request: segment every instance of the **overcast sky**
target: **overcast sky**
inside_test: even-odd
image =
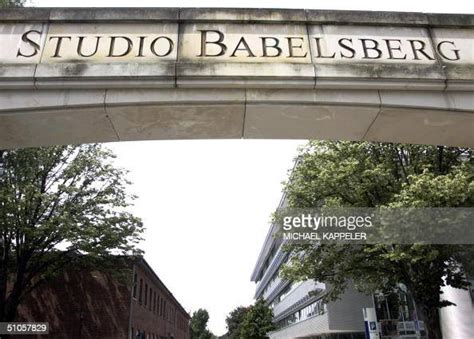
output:
[[[281,195],[281,182],[286,179],[288,169],[292,167],[297,147],[302,141],[217,140],[213,141],[174,141],[128,142],[108,144],[118,155],[118,164],[130,170],[129,178],[133,183],[133,192],[139,196],[133,211],[144,220],[147,230],[143,247],[146,253],[145,258],[186,309],[191,312],[201,307],[210,311],[209,328],[219,336],[226,331],[225,316],[237,306],[251,304],[255,288],[254,284],[248,281],[269,226],[270,215],[276,207]],[[231,1],[223,0],[69,0],[33,0],[34,5],[44,7],[197,7],[250,7],[412,11],[450,13],[474,13],[474,1],[464,0],[437,1],[407,0],[386,1],[348,0],[315,1],[295,0],[268,0],[264,1],[248,0]]]

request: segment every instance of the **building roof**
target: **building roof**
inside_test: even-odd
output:
[[[259,275],[260,271],[272,248],[272,246],[275,241],[274,235],[277,230],[277,224],[272,223],[266,237],[258,258],[251,276],[251,281],[256,282]],[[279,208],[283,207],[286,200],[286,194],[283,194],[279,204]]]
[[[274,235],[276,231],[276,224],[272,223],[266,237],[258,258],[251,276],[251,281],[256,282],[259,275],[260,271],[272,248],[272,246],[275,240]],[[283,194],[278,205],[278,209],[286,207],[287,202],[286,197],[286,192],[283,192]],[[290,173],[290,181],[293,173],[299,161],[298,157],[294,162],[293,166]]]
[[[154,277],[161,286],[168,294],[171,299],[176,303],[182,312],[186,315],[188,319],[191,318],[189,314],[179,302],[169,289],[166,286],[148,263],[142,256],[139,256],[134,263],[140,265]]]

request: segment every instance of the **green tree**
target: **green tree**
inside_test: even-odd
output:
[[[11,321],[15,318],[17,308],[23,298],[42,282],[54,275],[77,258],[78,254],[87,255],[97,262],[111,254],[125,254],[140,253],[136,246],[143,231],[142,221],[126,211],[130,204],[135,197],[126,192],[130,183],[125,179],[126,171],[113,166],[114,155],[108,150],[97,145],[34,148],[0,152],[3,163],[0,179],[0,321]]]
[[[241,326],[249,310],[249,307],[246,307],[240,306],[230,312],[229,316],[227,316],[226,321],[228,332],[227,334],[229,339],[237,339],[241,338]]]
[[[299,161],[286,186],[287,197],[290,207],[307,208],[329,206],[374,207],[385,206],[393,208],[402,207],[472,207],[474,203],[474,167],[471,149],[358,142],[324,142],[312,141],[300,151]],[[312,279],[328,283],[329,289],[325,297],[326,301],[335,300],[345,291],[349,280],[353,282],[358,290],[367,293],[395,291],[402,283],[409,290],[417,305],[419,314],[427,326],[429,338],[441,338],[438,317],[438,308],[452,304],[441,298],[441,287],[447,285],[457,288],[467,288],[468,284],[463,267],[459,265],[472,251],[472,246],[468,248],[454,245],[387,245],[301,244],[292,244],[286,248],[293,258],[284,269],[283,274],[287,279],[296,280]]]
[[[26,0],[0,0],[0,8],[9,8],[20,7],[24,7],[26,3]]]
[[[190,323],[190,339],[209,339],[213,338],[212,333],[207,329],[207,325],[209,318],[209,314],[207,310],[203,309],[199,309],[193,313]]]
[[[245,339],[259,339],[268,338],[267,333],[275,329],[273,322],[273,313],[271,308],[267,305],[263,299],[258,299],[254,305],[250,306],[246,315],[241,325],[240,334],[240,338]]]

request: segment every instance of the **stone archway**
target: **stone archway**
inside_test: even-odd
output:
[[[401,142],[474,147],[474,52],[474,20],[472,15],[443,15],[416,13],[231,9],[36,9],[0,11],[0,137],[0,149],[53,144],[152,139],[246,138],[310,138]]]

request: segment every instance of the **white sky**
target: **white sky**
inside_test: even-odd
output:
[[[277,207],[281,194],[281,181],[285,179],[287,170],[291,167],[298,141],[204,140],[196,141],[170,141],[117,143],[112,145],[119,157],[119,164],[131,170],[130,178],[134,183],[134,191],[139,197],[135,210],[136,214],[142,217],[147,228],[146,239],[144,246],[146,259],[181,303],[188,310],[195,310],[200,307],[205,308],[210,312],[209,328],[215,333],[223,334],[225,330],[225,316],[237,306],[251,304],[256,285],[250,282],[250,275],[267,231],[271,212]]]
[[[249,278],[268,229],[270,216],[278,204],[281,194],[281,181],[285,180],[300,141],[217,140],[213,141],[161,141],[108,144],[118,154],[118,164],[131,170],[129,177],[133,183],[133,192],[139,196],[133,211],[144,220],[147,230],[143,247],[146,252],[146,259],[185,308],[190,311],[205,307],[210,313],[209,328],[218,336],[226,332],[225,317],[234,307],[251,304],[255,288]],[[199,0],[154,0],[34,0],[33,5],[40,7],[194,7],[249,7],[405,11],[474,14],[474,0],[398,0],[394,1],[346,0],[315,1],[299,0]]]

